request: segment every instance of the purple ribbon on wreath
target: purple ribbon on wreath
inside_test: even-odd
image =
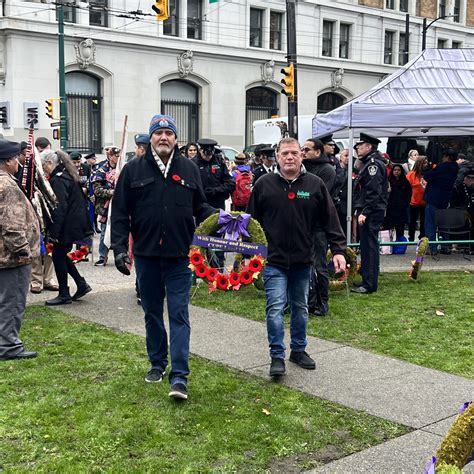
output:
[[[249,233],[246,230],[251,218],[251,214],[244,213],[237,216],[234,216],[227,212],[222,210],[219,210],[218,224],[222,226],[217,232],[220,234],[224,234],[223,238],[235,241],[239,239],[239,237],[250,237]]]

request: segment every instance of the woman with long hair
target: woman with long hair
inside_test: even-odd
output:
[[[406,174],[407,173],[411,171],[412,171],[417,160],[418,160],[419,154],[418,150],[414,149],[413,149],[408,152],[408,158],[407,162],[403,164],[403,168]]]
[[[406,178],[404,168],[399,164],[394,164],[390,175],[388,179],[389,181],[390,191],[384,224],[384,229],[389,230],[395,227],[396,235],[396,240],[400,241],[404,234],[405,226],[409,221],[409,205],[412,192],[410,184]]]
[[[184,149],[184,154],[187,158],[191,159],[195,157],[195,156],[199,154],[199,148],[197,144],[193,142],[188,142]]]
[[[418,157],[413,169],[406,175],[412,189],[412,193],[410,203],[409,237],[409,241],[415,241],[415,234],[418,218],[419,220],[419,239],[425,236],[425,228],[424,224],[425,220],[425,210],[426,204],[423,198],[426,183],[423,179],[423,173],[429,166],[427,157],[422,155]]]
[[[86,196],[82,191],[77,170],[68,155],[61,151],[54,152],[49,150],[40,154],[43,169],[57,198],[58,203],[52,214],[52,222],[48,229],[49,242],[53,243],[52,258],[59,286],[59,294],[56,298],[46,301],[46,305],[53,306],[72,303],[91,291],[91,288],[80,274],[77,268],[68,256],[74,242],[81,241],[92,236],[92,225],[88,215]],[[68,274],[72,277],[77,287],[75,294],[71,297],[68,285]]]

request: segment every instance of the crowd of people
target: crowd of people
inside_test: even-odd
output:
[[[144,379],[149,383],[161,382],[168,367],[168,351],[170,356],[170,398],[187,399],[190,326],[188,310],[191,281],[188,254],[196,225],[225,206],[230,198],[233,210],[247,212],[262,225],[268,241],[268,255],[263,277],[267,303],[266,315],[271,377],[285,375],[284,313],[287,306],[291,316],[289,361],[311,371],[317,365],[306,351],[306,329],[309,314],[322,317],[329,312],[329,278],[327,251],[331,251],[335,274],[342,275],[345,271],[347,204],[349,192],[353,194],[353,237],[360,242],[362,281],[351,289],[354,293],[369,294],[377,291],[379,266],[379,230],[395,229],[397,242],[402,240],[408,226],[408,238],[414,241],[416,230],[435,241],[437,210],[451,205],[465,209],[472,236],[474,181],[474,168],[451,149],[444,152],[442,163],[433,168],[417,150],[410,151],[407,164],[392,164],[387,156],[378,151],[379,139],[363,132],[354,147],[356,157],[353,170],[349,170],[350,150],[339,150],[331,134],[305,140],[302,145],[294,138],[283,138],[276,148],[264,143],[256,147],[254,156],[238,152],[233,163],[227,161],[214,140],[204,138],[180,148],[177,143],[178,131],[175,118],[159,114],[151,119],[148,132],[135,135],[135,156],[118,171],[121,150],[113,146],[106,148],[106,159],[98,164],[94,153],[84,156],[77,152],[52,151],[50,142],[43,137],[36,140],[41,166],[37,168],[28,193],[25,172],[32,151],[28,144],[0,140],[0,361],[34,357],[36,353],[25,349],[19,335],[28,289],[36,293],[45,290],[58,291],[58,295],[45,303],[51,306],[70,304],[93,290],[68,256],[74,244],[89,242],[94,232],[100,233],[99,256],[95,266],[107,266],[109,250],[113,250],[115,267],[123,274],[130,275],[132,253],[136,272],[136,287],[145,316],[146,344],[150,367]],[[224,252],[210,252],[214,265],[225,271]],[[168,307],[170,337],[169,342],[163,319],[165,295]],[[67,282],[70,275],[77,288],[72,296]],[[52,245],[52,256],[46,249]]]

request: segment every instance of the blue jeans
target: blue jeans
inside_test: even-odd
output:
[[[436,240],[436,231],[437,227],[436,222],[436,213],[437,207],[433,205],[427,204],[425,211],[425,228],[426,236],[432,241]],[[449,240],[449,234],[442,232],[440,234],[441,240]],[[437,252],[437,244],[430,244],[430,252]]]
[[[190,328],[188,307],[191,284],[191,271],[188,266],[190,261],[186,258],[181,259],[151,258],[135,256],[135,264],[142,305],[145,315],[146,343],[148,355],[152,368],[159,368],[164,371],[168,363],[168,340],[163,318],[163,310],[165,294],[167,299],[170,333],[170,342],[171,370],[169,374],[170,384],[179,383],[186,384],[189,373],[189,367],[188,363],[189,355]]]
[[[104,241],[107,223],[100,223],[100,227],[101,233],[100,232],[99,253],[99,258],[102,259],[106,260],[108,256],[109,248],[105,245]]]
[[[266,311],[267,333],[270,350],[270,357],[285,359],[284,328],[284,308],[288,299],[291,312],[290,332],[291,338],[290,348],[294,351],[304,351],[307,345],[306,335],[308,316],[308,295],[309,291],[310,267],[291,268],[288,270],[267,264],[264,270],[263,277],[266,295]]]

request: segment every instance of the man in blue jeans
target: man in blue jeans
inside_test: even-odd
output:
[[[263,275],[267,302],[266,309],[267,331],[271,357],[270,376],[277,377],[285,375],[284,308],[288,300],[291,312],[290,332],[291,336],[291,351],[289,360],[306,369],[315,369],[315,362],[306,351],[307,342],[306,335],[308,315],[308,299],[313,237],[316,229],[322,229],[332,250],[335,269],[337,273],[345,270],[345,258],[346,242],[335,207],[323,181],[318,177],[307,172],[302,164],[303,154],[298,141],[292,138],[285,138],[280,141],[277,151],[277,159],[278,165],[274,173],[263,175],[256,183],[246,210],[263,226],[268,242],[268,252],[267,263]]]
[[[166,115],[157,115],[151,119],[149,131],[150,140],[144,156],[130,161],[122,170],[115,188],[111,220],[111,239],[117,269],[126,275],[130,275],[130,260],[128,254],[129,233],[132,234],[136,270],[142,305],[145,314],[146,344],[151,367],[145,379],[149,383],[161,381],[168,364],[168,340],[163,318],[163,310],[165,295],[167,299],[170,333],[170,348],[171,369],[169,373],[170,390],[169,397],[184,400],[188,398],[187,388],[190,329],[188,308],[191,283],[188,254],[195,227],[194,216],[203,220],[215,211],[206,201],[198,168],[192,161],[180,154],[177,144],[177,129],[175,119]]]

